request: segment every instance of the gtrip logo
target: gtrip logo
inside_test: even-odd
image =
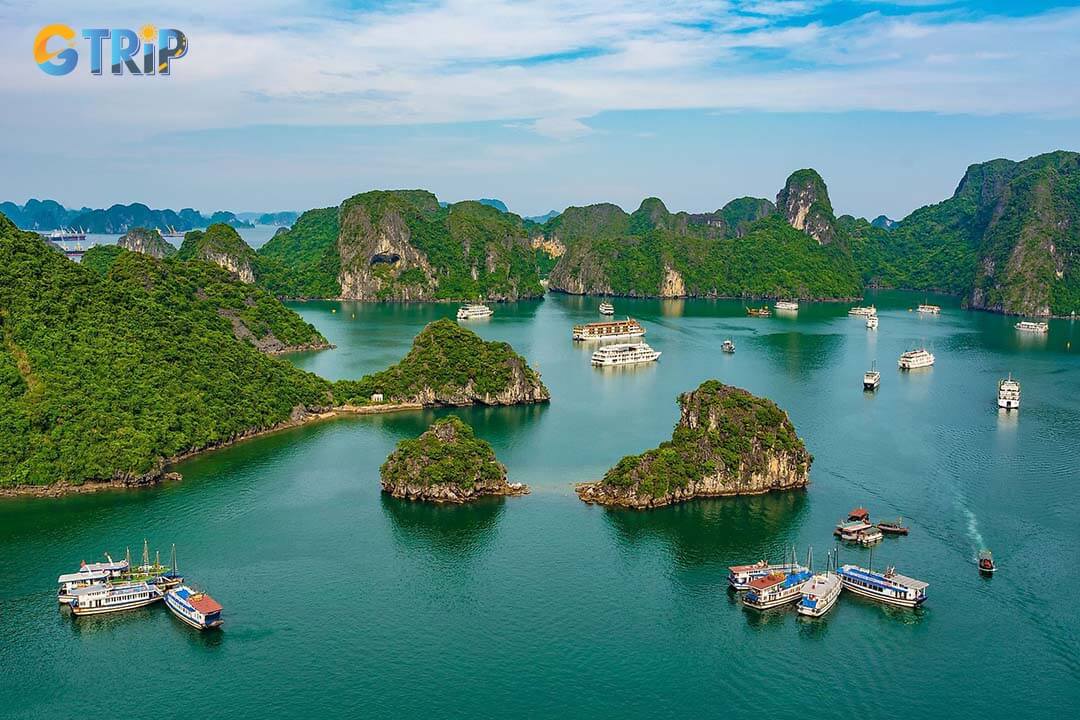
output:
[[[169,28],[159,28],[147,23],[138,32],[125,28],[83,28],[80,35],[89,45],[90,75],[103,75],[103,55],[107,45],[109,51],[110,75],[129,75],[171,75],[171,62],[185,56],[188,50],[188,39],[182,31]],[[79,53],[76,47],[76,31],[66,24],[50,24],[40,30],[34,41],[34,58],[40,69],[50,75],[59,76],[68,74],[75,70],[79,61]]]

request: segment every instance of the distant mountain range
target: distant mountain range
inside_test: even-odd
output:
[[[60,228],[79,228],[91,233],[118,234],[140,227],[183,231],[205,228],[212,224],[222,223],[239,228],[251,228],[255,223],[265,225],[292,225],[300,213],[290,211],[273,213],[234,213],[226,211],[217,211],[208,216],[192,208],[185,208],[178,211],[170,209],[152,209],[140,203],[125,205],[116,204],[106,209],[81,208],[70,209],[53,200],[31,199],[21,206],[11,202],[0,203],[0,211],[15,223],[18,228],[27,230],[48,231]]]

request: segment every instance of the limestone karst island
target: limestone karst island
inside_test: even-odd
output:
[[[238,4],[166,0],[107,12],[85,3],[0,3],[0,158],[0,720],[36,720],[111,713],[153,718],[635,720],[853,715],[990,720],[1073,717],[1080,705],[1079,527],[1072,504],[1080,462],[1080,94],[1076,90],[1080,3],[1001,0],[724,0],[720,2],[455,0]]]

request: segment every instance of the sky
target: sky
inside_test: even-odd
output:
[[[72,208],[138,202],[158,207],[265,211],[324,207],[373,188],[422,187],[449,201],[494,196],[523,216],[597,202],[614,202],[631,211],[647,196],[659,196],[671,210],[710,211],[742,195],[773,198],[790,171],[811,166],[825,177],[837,213],[901,218],[914,209],[950,196],[969,164],[1000,157],[1017,160],[1056,149],[1080,150],[1080,6],[1073,2],[870,0],[552,0],[548,2],[445,0],[394,2],[203,0],[99,3],[0,0],[0,200],[55,199]],[[79,63],[67,76],[48,75],[34,63],[33,42],[43,25],[60,22],[75,28],[177,27],[189,38],[189,53],[174,62],[170,76],[90,75],[88,41],[76,39]]]

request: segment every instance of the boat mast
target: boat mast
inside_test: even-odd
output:
[[[175,575],[177,572],[176,549],[175,543],[172,544],[171,552],[172,570]]]

